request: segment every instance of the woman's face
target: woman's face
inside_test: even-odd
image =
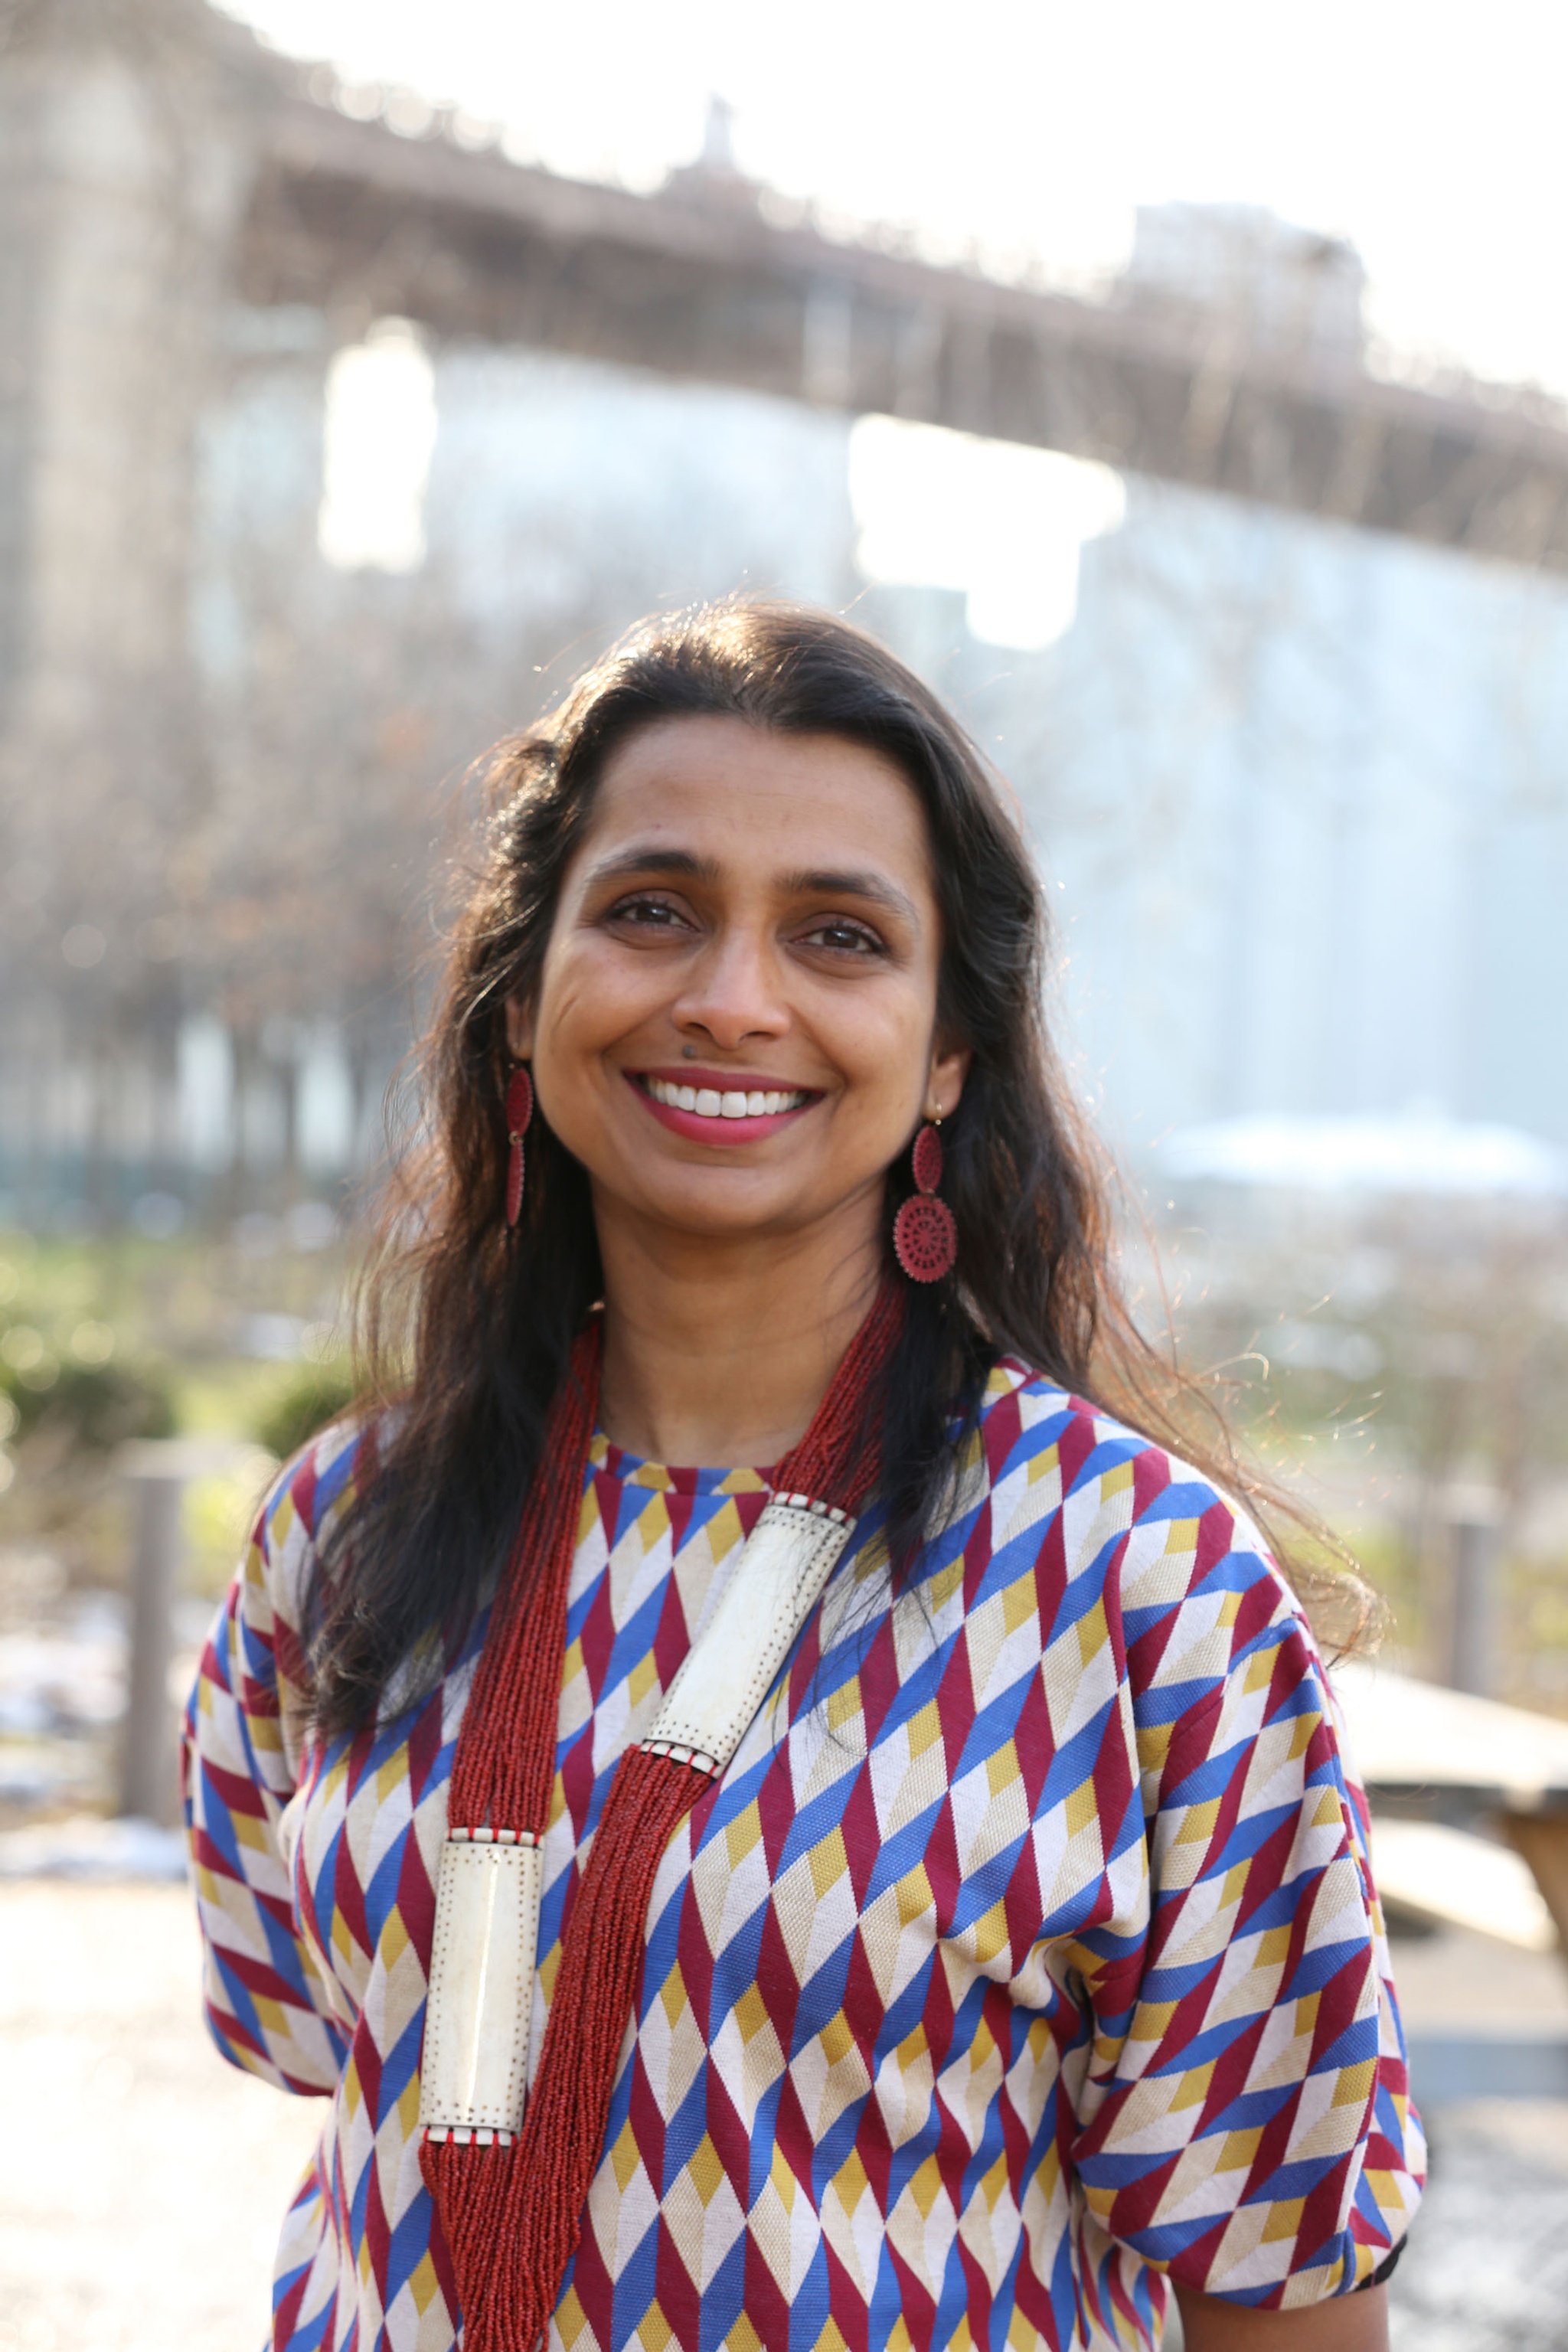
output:
[[[600,1219],[617,1213],[714,1239],[789,1234],[847,1219],[874,1234],[885,1173],[923,1117],[952,1111],[970,1056],[935,1034],[941,929],[923,812],[900,770],[874,751],[831,735],[784,737],[724,716],[657,720],[621,745],[605,765],[588,833],[566,874],[535,1004],[508,1007],[510,1048],[531,1064],[542,1108],[555,1134],[589,1171]]]

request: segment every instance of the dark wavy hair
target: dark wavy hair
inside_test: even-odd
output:
[[[1237,1460],[1222,1416],[1142,1335],[1114,1276],[1110,1175],[1076,1106],[1045,1026],[1047,925],[1038,877],[1007,800],[977,748],[930,689],[881,645],[836,616],[790,604],[741,600],[646,622],[582,677],[549,719],[490,755],[483,864],[457,923],[437,1010],[421,1054],[423,1138],[395,1175],[360,1292],[369,1434],[354,1502],[328,1534],[311,1641],[315,1719],[326,1733],[359,1727],[395,1687],[400,1706],[425,1688],[468,1633],[498,1575],[540,1457],[547,1412],[575,1337],[601,1291],[602,1273],[585,1172],[535,1111],[521,1221],[511,1232],[502,1223],[506,1000],[537,990],[565,872],[588,831],[606,759],[641,727],[673,716],[719,714],[786,735],[832,735],[873,749],[900,770],[924,811],[942,924],[938,1025],[973,1055],[960,1105],[943,1129],[943,1186],[959,1234],[954,1276],[909,1289],[906,1336],[885,1374],[881,1486],[894,1579],[903,1575],[946,1504],[954,1471],[953,1429],[972,1424],[990,1365],[1008,1354],[1181,1452],[1232,1491],[1290,1510]],[[886,1229],[911,1184],[903,1160],[889,1171]]]

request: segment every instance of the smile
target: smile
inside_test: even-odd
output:
[[[653,1117],[663,1126],[689,1140],[710,1146],[731,1146],[761,1142],[790,1125],[822,1097],[810,1089],[700,1085],[674,1076],[644,1071],[625,1073],[633,1088]],[[702,1072],[694,1075],[708,1078],[721,1074]]]
[[[704,1118],[752,1119],[801,1108],[813,1097],[805,1091],[721,1090],[673,1084],[653,1076],[644,1076],[639,1082],[652,1099],[672,1109],[693,1113]]]

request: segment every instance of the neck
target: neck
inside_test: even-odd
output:
[[[768,1466],[788,1453],[803,1437],[875,1295],[880,1276],[879,1195],[858,1216],[798,1235],[728,1242],[630,1224],[601,1209],[597,1223],[606,1286],[600,1418],[610,1441],[634,1454],[666,1464],[715,1467]]]

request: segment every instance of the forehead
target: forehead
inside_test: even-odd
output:
[[[879,751],[833,734],[780,734],[729,716],[694,715],[655,720],[616,748],[605,765],[590,828],[591,845],[599,851],[625,839],[696,849],[727,866],[785,863],[792,868],[876,864],[910,887],[931,893],[931,856],[923,810],[903,771]]]

